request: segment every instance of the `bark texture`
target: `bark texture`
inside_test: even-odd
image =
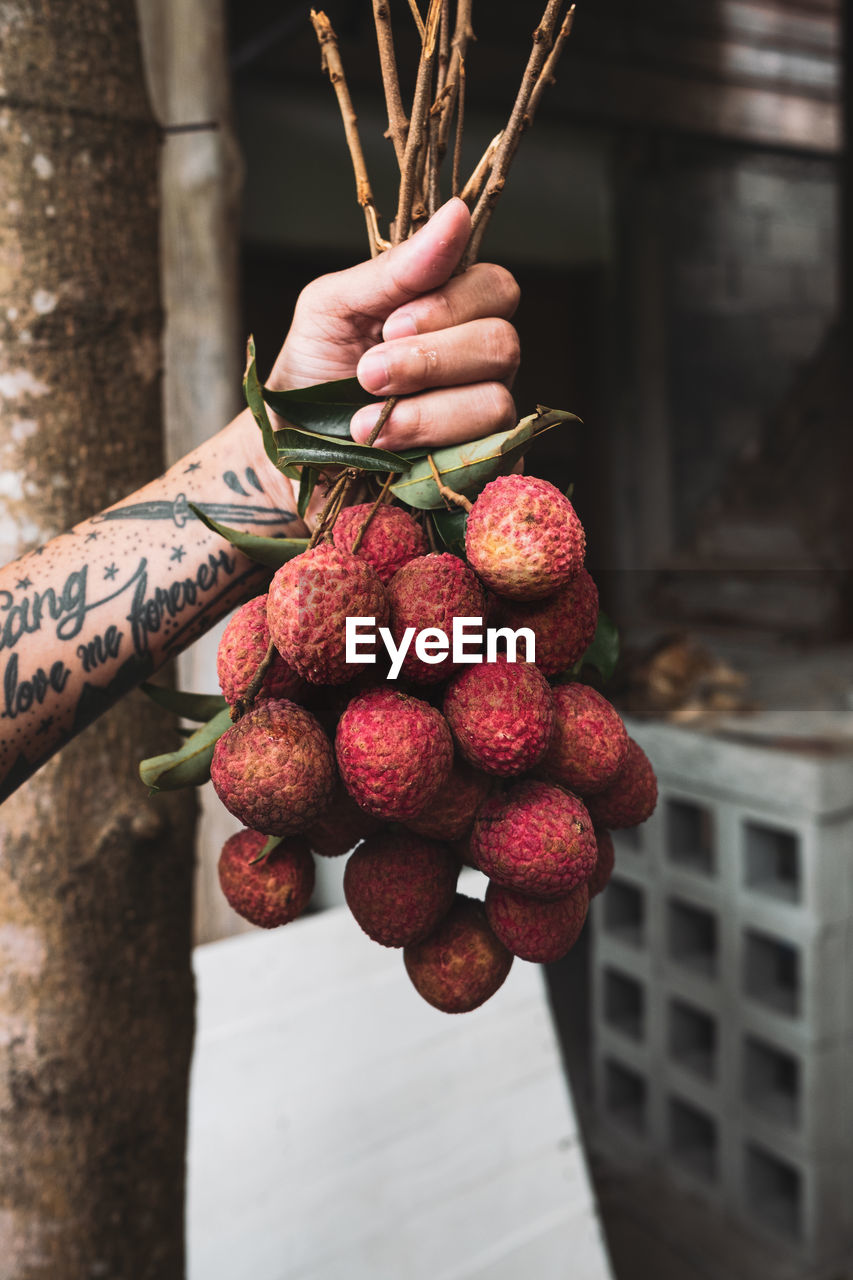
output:
[[[114,1280],[170,1280],[183,1274],[183,1208],[186,1093],[192,1034],[190,946],[193,804],[183,795],[148,800],[135,772],[140,757],[168,749],[169,723],[140,695],[134,693],[51,760],[0,812],[0,1280],[73,1280],[101,1276]],[[0,551],[10,559],[126,494],[162,469],[157,180],[159,137],[143,88],[134,0],[10,0],[0,6],[0,223]]]

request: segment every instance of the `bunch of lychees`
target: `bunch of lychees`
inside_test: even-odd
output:
[[[216,742],[210,773],[219,798],[248,828],[227,842],[220,858],[220,880],[228,901],[245,918],[266,928],[289,922],[306,908],[315,878],[312,856],[350,855],[343,878],[346,901],[363,931],[384,946],[402,948],[408,976],[426,1001],[447,1012],[471,1011],[498,990],[515,956],[540,963],[557,960],[575,945],[592,897],[606,885],[614,860],[609,828],[641,824],[655,808],[656,782],[651,766],[608,701],[590,686],[567,678],[593,641],[598,615],[598,591],[584,567],[584,531],[569,499],[545,480],[514,474],[487,483],[467,515],[465,559],[449,553],[429,553],[422,526],[401,506],[363,504],[345,509],[329,538],[290,560],[275,573],[267,595],[251,600],[230,619],[219,649],[219,679],[227,700],[239,706],[273,640],[273,655],[251,707]],[[409,647],[398,680],[388,680],[382,666],[346,662],[346,618],[373,618],[399,642],[408,628],[451,632],[454,618],[484,617],[509,633],[525,627],[535,636],[535,661],[511,661],[512,653],[455,666],[451,650],[424,662]],[[457,878],[464,863],[489,877],[484,903],[457,894]]]

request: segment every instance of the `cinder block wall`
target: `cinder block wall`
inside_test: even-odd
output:
[[[654,817],[636,833],[617,833],[615,877],[594,910],[593,981],[594,1077],[601,1138],[616,1155],[663,1162],[674,1175],[822,1268],[849,1259],[853,1230],[849,1190],[853,1161],[853,1114],[849,1083],[853,1059],[853,979],[850,968],[853,922],[853,756],[821,757],[748,746],[662,725],[631,725],[659,772],[660,800]]]

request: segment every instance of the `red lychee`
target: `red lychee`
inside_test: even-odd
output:
[[[346,788],[362,809],[381,818],[403,820],[413,817],[438,791],[449,775],[453,756],[452,737],[442,714],[426,703],[394,689],[378,689],[354,698],[339,721],[335,744],[339,769]]]
[[[367,562],[328,543],[321,543],[284,564],[276,573],[269,587],[267,613],[270,634],[277,649],[288,664],[306,679],[315,684],[341,684],[353,679],[364,663],[346,663],[346,620],[348,616],[374,617],[377,627],[388,621],[388,604],[384,589],[377,575]]]
[[[495,479],[485,486],[469,513],[466,531],[466,555],[471,566],[489,588],[500,595],[522,600],[538,599],[554,593],[579,572],[584,565],[585,537],[581,523],[568,499],[549,482],[528,475],[512,474]]]
[[[245,830],[229,838],[222,849],[218,864],[219,881],[224,895],[231,907],[242,917],[260,928],[272,928],[288,923],[299,916],[307,905],[314,887],[315,867],[307,843],[300,837],[291,837],[283,841],[262,862],[256,862],[266,843],[268,837],[255,831]]]
[[[633,827],[645,822],[654,810],[657,800],[657,780],[651,763],[643,750],[633,739],[629,739],[629,746],[624,764],[614,780],[603,790],[589,797],[588,808],[596,826],[614,829]]]
[[[605,889],[611,878],[615,862],[615,854],[614,843],[608,830],[595,830],[598,852],[598,856],[595,868],[587,883],[590,899],[594,898]]]
[[[473,768],[463,759],[455,758],[452,769],[439,794],[427,803],[421,811],[405,822],[410,830],[433,839],[455,842],[466,836],[471,830],[477,810],[492,788],[493,781],[490,776]]]
[[[247,602],[233,614],[222,635],[217,651],[217,674],[223,695],[231,705],[244,696],[267,651],[270,637],[266,618],[267,595],[260,595]],[[290,668],[276,650],[255,698],[293,699],[303,687],[303,682],[297,673]]]
[[[587,884],[581,883],[567,895],[546,901],[533,898],[490,882],[485,899],[486,913],[493,930],[501,942],[518,958],[537,963],[550,963],[562,958],[577,942],[587,916],[589,900]]]
[[[471,839],[471,855],[475,865],[497,884],[536,897],[548,899],[563,896],[587,879],[595,867],[597,848],[591,820],[582,802],[559,787],[526,779],[487,799],[479,810]]]
[[[344,874],[344,891],[347,903],[358,924],[376,942],[389,947],[401,947],[425,938],[448,912],[454,903],[459,864],[452,852],[444,845],[400,829],[384,831],[370,837],[349,857]]]
[[[508,662],[504,657],[495,662],[475,665],[461,671],[451,682],[444,697],[443,711],[461,751],[472,764],[486,772],[502,776],[518,775],[535,766],[545,754],[552,730],[554,714],[552,692],[542,673],[533,664]]]
[[[414,558],[425,555],[428,550],[428,542],[422,526],[404,509],[398,506],[382,505],[376,509],[364,533],[358,550],[354,553],[373,567],[383,584],[387,585],[397,571]],[[350,553],[366,519],[374,506],[371,502],[344,508],[338,516],[333,529],[334,546]]]
[[[409,976],[418,993],[430,1004],[442,1012],[458,1013],[472,1011],[490,998],[504,982],[512,965],[513,955],[495,936],[488,922],[483,903],[458,894],[449,913],[426,939],[404,948],[404,963]]]
[[[328,805],[335,785],[334,757],[331,745],[316,718],[303,708],[290,701],[267,699],[251,709],[216,742],[210,774],[217,794],[227,809],[252,830],[274,835],[286,835],[303,831],[314,822]]]
[[[571,683],[554,687],[554,726],[550,743],[538,771],[544,777],[585,797],[601,791],[612,782],[624,764],[628,750],[628,735],[620,716],[608,701],[594,689],[580,683]]]
[[[451,651],[430,650],[437,661],[428,663],[418,656],[415,649],[418,633],[435,628],[444,633],[452,647],[453,620],[457,617],[470,617],[482,619],[485,609],[485,592],[473,572],[455,555],[444,553],[424,556],[405,565],[394,577],[388,587],[392,635],[398,647],[408,627],[413,628],[415,634],[403,661],[401,675],[418,683],[434,683],[446,678],[453,669]],[[441,637],[431,637],[439,642]]]
[[[334,793],[328,806],[314,824],[306,830],[305,836],[313,852],[325,857],[337,857],[346,854],[362,840],[380,829],[382,822],[359,807],[338,778]]]
[[[534,632],[535,639],[535,663],[546,676],[556,675],[573,666],[587,650],[595,635],[597,625],[599,601],[597,588],[591,576],[584,568],[549,598],[536,601],[518,601],[493,596],[493,606],[489,619],[491,625],[510,628],[514,631],[525,626]]]

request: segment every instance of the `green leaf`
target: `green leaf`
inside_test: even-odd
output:
[[[206,721],[228,706],[226,699],[220,695],[211,695],[182,691],[146,682],[140,686],[145,694],[158,705],[185,718],[198,721]]]
[[[350,421],[357,409],[369,404],[383,402],[364,390],[355,377],[319,384],[311,387],[286,391],[275,391],[266,387],[262,388],[263,396],[267,403],[292,426],[318,432],[346,440],[350,439]]]
[[[585,665],[591,666],[599,672],[604,682],[610,681],[619,659],[620,647],[619,633],[614,623],[605,613],[600,612],[594,637],[588,649],[571,670],[573,674],[579,675]]]
[[[251,861],[249,865],[256,865],[266,860],[269,856],[281,843],[284,837],[280,836],[269,836],[261,852]]]
[[[465,534],[468,513],[460,509],[452,511],[444,509],[440,510],[436,509],[431,512],[431,518],[438,534],[448,551],[462,559],[465,555]]]
[[[153,791],[175,790],[183,787],[203,785],[209,778],[210,767],[216,742],[232,725],[230,709],[226,706],[189,738],[177,751],[145,759],[140,763],[139,771],[142,781]]]
[[[257,372],[255,342],[251,335],[247,343],[247,362],[243,382],[243,388],[246,401],[261,431],[265,451],[272,464],[278,467],[278,455],[273,428],[267,411],[262,388]],[[291,478],[300,478],[295,470],[291,473]]]
[[[297,508],[298,515],[304,520],[318,477],[318,472],[311,467],[305,466],[301,471]]]
[[[275,433],[279,460],[287,465],[309,464],[319,468],[333,466],[354,467],[383,474],[388,472],[403,473],[409,471],[410,462],[402,456],[370,446],[337,439],[293,428],[287,428]]]
[[[193,504],[189,504],[190,510],[210,529],[224,538],[250,558],[275,570],[307,549],[308,539],[269,538],[243,532],[223,525],[209,517]]]
[[[456,492],[470,496],[478,492],[497,475],[508,473],[537,437],[556,425],[579,420],[572,414],[539,406],[536,413],[528,416],[510,430],[434,451],[431,455],[443,483]],[[410,470],[391,486],[391,491],[407,505],[421,509],[439,509],[446,507],[436,485],[428,459],[413,462]]]

